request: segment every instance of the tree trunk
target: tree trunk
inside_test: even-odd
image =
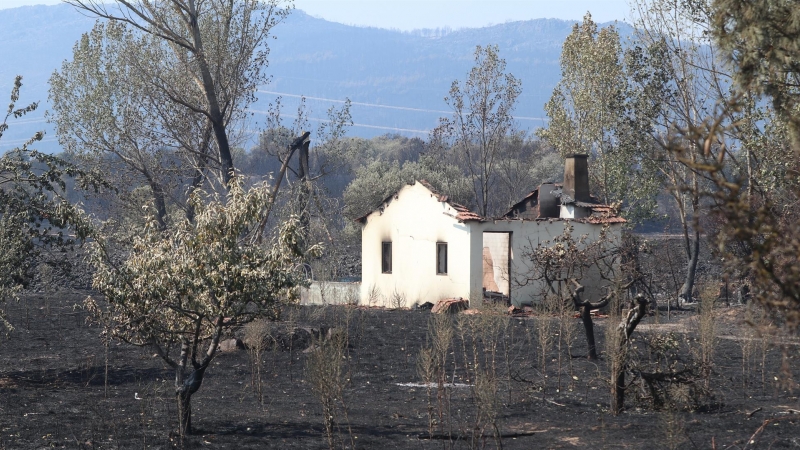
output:
[[[686,302],[691,301],[695,283],[696,272],[699,259],[700,241],[700,231],[694,226],[692,242],[691,242],[689,258],[687,265],[687,270],[685,280],[678,297]]]
[[[594,361],[598,360],[598,355],[597,355],[595,338],[594,334],[593,321],[590,313],[591,309],[591,305],[584,303],[580,308],[580,316],[584,326],[588,348],[588,359]]]
[[[189,18],[187,25],[191,33],[194,46],[193,55],[198,65],[202,81],[202,87],[208,103],[208,109],[207,114],[212,125],[222,170],[221,176],[226,189],[233,174],[234,166],[227,133],[225,112],[221,109],[213,76],[207,62],[201,33],[199,15],[194,2],[189,2]]]
[[[261,243],[263,238],[265,229],[267,225],[273,207],[282,181],[285,176],[290,160],[295,151],[300,148],[310,135],[310,132],[306,131],[302,135],[298,137],[289,145],[286,159],[282,161],[281,167],[271,194],[271,200],[259,224],[252,243]]]
[[[611,412],[615,415],[619,414],[624,408],[625,384],[625,371],[627,367],[627,353],[630,336],[644,316],[646,312],[647,302],[641,294],[638,294],[631,309],[619,325],[618,329],[619,335],[619,346],[612,358],[611,365]]]
[[[186,436],[192,434],[191,419],[191,394],[180,391],[178,391],[176,395],[179,418],[179,428],[180,436]]]
[[[298,152],[299,166],[298,174],[299,182],[299,188],[298,205],[300,208],[300,226],[302,230],[301,237],[301,248],[305,251],[306,247],[307,249],[310,224],[310,217],[309,206],[311,193],[309,167],[309,151],[310,141],[306,140],[300,147]]]
[[[201,387],[205,372],[213,358],[218,346],[223,327],[224,317],[220,315],[215,320],[215,329],[205,355],[201,363],[196,362],[197,345],[200,341],[200,329],[199,324],[203,317],[198,318],[198,325],[193,339],[192,352],[192,365],[194,369],[187,378],[183,379],[184,370],[187,364],[188,351],[190,347],[188,341],[182,342],[181,355],[181,363],[177,366],[176,377],[176,397],[178,405],[179,423],[179,430],[182,437],[192,433],[191,420],[191,397]]]
[[[179,424],[181,436],[187,435],[192,433],[191,422],[191,396],[198,391],[202,384],[204,373],[212,358],[206,357],[202,364],[197,366],[183,383],[176,391],[176,395],[178,404]]]
[[[570,280],[575,286],[572,296],[575,307],[579,310],[581,319],[583,323],[587,341],[588,349],[588,359],[594,361],[599,359],[597,353],[593,324],[593,320],[591,316],[591,310],[605,307],[609,302],[613,293],[610,289],[599,302],[593,304],[589,301],[585,301],[580,298],[585,288],[574,279]]]
[[[166,221],[167,212],[164,192],[162,186],[157,182],[148,176],[148,182],[149,182],[156,212],[156,218],[160,230],[165,230],[167,226]]]

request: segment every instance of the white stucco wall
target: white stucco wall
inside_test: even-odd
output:
[[[362,231],[362,268],[361,303],[389,307],[396,306],[393,297],[400,296],[407,307],[426,302],[434,303],[443,298],[470,298],[471,259],[470,253],[473,237],[468,226],[455,220],[456,211],[447,203],[441,202],[423,185],[418,183],[403,187],[384,207],[368,216]],[[436,275],[436,242],[446,242],[448,246],[448,274]],[[381,242],[392,242],[392,274],[384,274],[381,270]],[[480,267],[476,278],[480,279]]]
[[[525,221],[517,220],[499,220],[479,223],[474,221],[469,223],[473,235],[482,235],[482,232],[511,232],[511,261],[510,265],[511,279],[511,302],[517,306],[527,304],[535,303],[540,300],[543,290],[544,284],[527,280],[524,275],[531,271],[530,261],[524,258],[525,254],[542,242],[549,241],[563,233],[567,221],[558,219],[550,220]],[[605,286],[601,280],[591,274],[582,281],[585,287],[585,297],[594,300],[600,298],[605,292]],[[603,226],[592,224],[570,222],[573,228],[573,238],[577,239],[586,233],[590,240],[596,240]],[[612,226],[612,232],[618,243],[621,235],[621,227],[618,223]],[[473,280],[473,289],[482,289],[482,280]],[[473,254],[472,258],[477,259],[482,268],[482,251],[480,255]]]
[[[359,300],[360,294],[360,283],[356,282],[343,282],[313,281],[308,288],[301,288],[300,301],[300,305],[337,305],[354,304]]]

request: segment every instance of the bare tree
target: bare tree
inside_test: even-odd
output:
[[[598,356],[596,348],[593,322],[591,316],[592,310],[606,307],[613,298],[631,287],[641,279],[636,262],[631,256],[630,242],[619,242],[607,225],[603,228],[596,239],[590,240],[588,234],[574,238],[572,226],[566,226],[564,232],[551,240],[528,246],[522,255],[528,262],[529,271],[514,279],[516,283],[522,285],[530,283],[541,283],[543,291],[542,296],[554,296],[560,304],[558,309],[567,308],[572,311],[579,311],[587,339],[587,355],[590,360],[597,360]],[[603,297],[594,299],[588,297],[584,288],[585,279],[595,283],[602,283],[607,292]]]

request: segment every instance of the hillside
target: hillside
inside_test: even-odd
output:
[[[558,60],[562,42],[571,30],[572,22],[553,19],[541,19],[506,23],[485,28],[456,30],[439,37],[425,37],[430,34],[343,25],[312,17],[296,10],[286,21],[274,29],[275,40],[271,41],[270,68],[274,81],[259,92],[259,102],[252,106],[256,127],[264,123],[260,113],[280,92],[288,114],[295,110],[300,95],[307,95],[312,120],[324,118],[326,109],[348,98],[354,102],[352,112],[355,124],[350,135],[370,137],[391,132],[424,137],[448,109],[443,100],[453,80],[464,78],[472,63],[472,53],[476,45],[498,44],[511,72],[523,81],[523,92],[516,112],[522,128],[532,129],[542,125],[543,107],[559,77]],[[7,95],[16,73],[24,76],[23,96],[19,102],[42,101],[40,110],[14,124],[0,145],[0,150],[7,150],[43,127],[48,131],[44,142],[39,147],[50,152],[59,150],[52,129],[44,120],[47,98],[47,79],[64,59],[71,57],[72,46],[82,33],[90,29],[95,20],[79,13],[68,5],[30,6],[0,10],[0,39],[4,44],[0,60],[0,95]]]

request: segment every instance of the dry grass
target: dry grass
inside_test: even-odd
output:
[[[323,423],[328,446],[332,450],[338,447],[344,447],[342,421],[346,424],[351,449],[355,447],[347,418],[347,410],[344,398],[344,391],[348,379],[345,375],[344,364],[347,345],[347,334],[346,329],[332,334],[326,339],[323,335],[313,342],[313,350],[306,356],[306,379],[317,398],[321,402],[323,417]]]
[[[699,345],[698,350],[701,373],[705,380],[706,389],[708,389],[710,378],[714,364],[714,354],[718,338],[717,335],[716,292],[710,284],[701,293],[699,314],[697,320],[697,329]]]
[[[264,400],[263,381],[262,375],[263,369],[263,355],[270,343],[271,339],[272,323],[265,319],[260,319],[249,323],[244,326],[244,339],[250,359],[251,375],[251,387],[259,402],[263,405]]]

